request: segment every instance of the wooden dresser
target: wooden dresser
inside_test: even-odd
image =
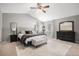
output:
[[[58,39],[71,42],[75,42],[75,32],[71,31],[57,31],[57,39]]]
[[[17,40],[17,35],[10,35],[10,42],[16,42]]]

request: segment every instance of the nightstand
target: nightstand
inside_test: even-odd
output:
[[[17,40],[17,35],[10,35],[10,42],[16,42]]]

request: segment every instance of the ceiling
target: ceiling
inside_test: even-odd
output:
[[[36,4],[37,3],[0,3],[0,8],[2,13],[25,13],[29,14],[34,17],[38,19],[39,20],[44,21],[48,21],[61,18],[75,15],[79,15],[79,4],[77,3],[43,3],[49,5],[51,6],[48,8],[46,13],[43,13],[42,11],[34,9],[30,10],[32,9],[29,8],[34,6],[35,8]]]

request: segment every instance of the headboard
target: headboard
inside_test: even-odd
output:
[[[17,32],[17,33],[22,32],[24,35],[24,33],[28,33],[33,30],[30,29],[21,27],[18,27]]]

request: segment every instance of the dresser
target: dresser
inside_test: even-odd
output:
[[[75,42],[75,32],[71,31],[57,31],[57,39],[58,39],[71,42]]]
[[[17,39],[17,35],[10,35],[10,42],[16,42],[18,38]]]

